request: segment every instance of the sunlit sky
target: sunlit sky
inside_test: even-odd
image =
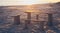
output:
[[[0,6],[7,5],[28,5],[35,4],[39,4],[50,3],[60,2],[60,0],[0,0]]]

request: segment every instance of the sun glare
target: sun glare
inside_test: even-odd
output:
[[[35,12],[32,10],[27,10],[24,12]]]

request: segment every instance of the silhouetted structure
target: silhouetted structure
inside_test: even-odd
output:
[[[53,26],[53,19],[52,14],[48,14],[48,26]]]
[[[25,25],[24,29],[28,29],[29,21],[27,20],[25,20]]]
[[[39,20],[39,15],[36,15],[36,20]]]
[[[29,21],[27,21],[30,25],[31,21],[31,12],[24,12],[27,13],[27,20]]]
[[[24,29],[28,29],[28,25],[31,23],[31,12],[24,12],[27,13],[27,20],[25,20],[25,25]]]
[[[16,15],[18,16],[14,16],[14,24],[19,25],[20,23],[20,15]]]

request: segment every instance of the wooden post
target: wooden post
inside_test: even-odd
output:
[[[53,26],[53,22],[52,24],[53,20],[52,14],[48,14],[48,26]]]
[[[18,16],[14,16],[14,24],[15,24],[19,25],[20,23],[20,15],[16,15]]]
[[[24,12],[27,13],[27,18],[29,25],[31,22],[31,12]]]
[[[39,15],[36,15],[36,20],[39,20]]]
[[[24,12],[27,13],[27,20],[25,20],[25,25],[24,29],[28,29],[28,25],[31,23],[31,12]]]

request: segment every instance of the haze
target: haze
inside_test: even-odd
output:
[[[12,5],[27,5],[38,4],[50,3],[60,2],[60,0],[0,0],[0,6]]]

